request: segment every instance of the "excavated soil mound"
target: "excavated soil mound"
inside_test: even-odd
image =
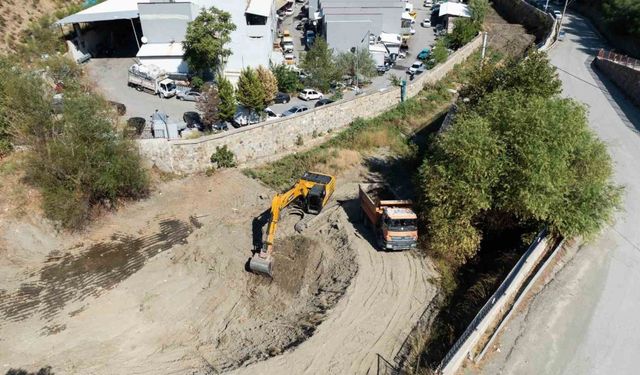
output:
[[[252,302],[247,307],[250,319],[246,321],[239,319],[246,314],[239,311],[238,318],[233,320],[223,334],[219,336],[215,350],[220,355],[215,355],[210,362],[215,371],[228,370],[280,354],[296,346],[312,335],[316,327],[325,317],[327,310],[333,307],[346,290],[357,270],[357,265],[354,251],[350,248],[347,234],[342,224],[347,219],[345,213],[338,207],[329,215],[328,222],[321,223],[320,228],[312,227],[305,232],[306,236],[290,235],[275,242],[274,278],[256,276],[247,281],[247,299]]]

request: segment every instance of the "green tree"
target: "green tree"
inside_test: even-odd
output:
[[[191,70],[199,74],[203,74],[211,69],[218,69],[225,61],[227,57],[231,55],[232,51],[225,47],[231,40],[231,32],[236,29],[236,25],[234,25],[230,14],[215,7],[202,10],[195,20],[189,23],[183,44],[185,58]]]
[[[218,92],[220,100],[219,109],[218,113],[219,117],[222,121],[230,122],[233,118],[235,114],[237,105],[233,85],[224,76],[220,75],[218,79]]]
[[[298,73],[287,66],[283,64],[279,64],[271,67],[271,69],[276,78],[278,85],[278,90],[282,92],[291,93],[295,92],[303,88],[302,84],[299,77]]]
[[[452,127],[438,137],[421,170],[421,179],[430,247],[461,264],[475,255],[481,235],[478,223],[512,221],[518,223],[534,223],[547,224],[553,232],[569,237],[594,234],[610,219],[620,199],[619,189],[611,183],[612,167],[605,145],[588,129],[585,108],[571,100],[552,97],[531,96],[517,90],[499,90],[484,96],[481,105],[459,113]]]
[[[640,38],[640,2],[636,0],[603,0],[602,5],[603,13],[609,26],[613,28],[618,33],[630,35]]]
[[[340,72],[335,64],[333,50],[329,49],[328,45],[323,38],[316,38],[313,45],[305,55],[302,62],[302,68],[310,75],[307,79],[307,84],[322,91],[328,91],[333,83],[340,78]]]
[[[377,74],[377,68],[375,62],[367,49],[362,49],[355,52],[343,52],[338,54],[335,59],[335,63],[342,75],[348,75],[354,79],[358,73],[358,79],[367,78],[371,78]]]
[[[489,8],[489,0],[470,0],[468,5],[471,16],[471,20],[478,26],[478,31],[482,27],[486,14]]]
[[[260,66],[256,69],[256,73],[261,83],[263,91],[265,95],[265,105],[268,105],[275,97],[277,93],[278,89],[278,83],[276,78],[274,74],[268,69],[262,66]]]
[[[443,37],[436,42],[436,43],[430,54],[430,59],[433,63],[435,65],[443,62],[447,59],[449,54],[446,41]]]
[[[255,70],[249,67],[250,68],[243,69],[239,78],[236,95],[238,102],[248,109],[250,109],[260,113],[266,108],[265,99],[266,96],[261,83]]]
[[[446,38],[448,42],[449,47],[455,50],[465,45],[469,42],[475,37],[476,37],[480,29],[479,24],[470,19],[466,18],[460,18],[454,21],[454,27],[452,32]]]
[[[528,53],[527,58],[523,60],[513,58],[498,67],[488,65],[472,73],[469,84],[462,88],[460,93],[461,97],[468,99],[468,105],[476,105],[487,94],[497,90],[512,90],[524,92],[530,95],[548,98],[561,93],[561,83],[558,78],[555,68],[551,66],[545,53],[532,49]]]

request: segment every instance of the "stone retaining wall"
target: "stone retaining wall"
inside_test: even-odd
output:
[[[619,87],[636,105],[640,106],[640,70],[602,58],[596,56],[595,63],[596,67],[601,71]]]
[[[310,110],[304,114],[262,123],[192,140],[143,139],[138,141],[140,153],[147,162],[163,171],[184,174],[201,171],[211,166],[210,157],[217,147],[227,146],[235,155],[240,164],[269,158],[285,152],[293,152],[299,147],[296,143],[299,135],[305,142],[313,137],[346,127],[356,118],[372,118],[390,109],[400,102],[400,88],[391,87],[384,90],[362,94],[353,99],[341,101]],[[478,36],[468,44],[451,55],[447,61],[424,73],[407,85],[407,96],[412,97],[418,94],[426,84],[432,84],[440,80],[457,64],[463,61],[482,45],[482,37]]]
[[[550,14],[546,13],[522,0],[493,0],[493,4],[498,13],[510,23],[517,23],[523,25],[529,33],[535,35],[537,44],[544,43],[554,28],[555,20]]]

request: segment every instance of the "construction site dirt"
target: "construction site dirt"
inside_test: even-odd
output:
[[[330,374],[364,373],[375,368],[376,353],[392,358],[430,300],[436,295],[431,281],[435,274],[427,259],[411,252],[376,252],[366,230],[360,227],[357,183],[363,181],[365,172],[356,167],[339,177],[333,201],[298,235],[293,228],[300,216],[284,213],[277,235],[273,278],[252,274],[244,268],[260,241],[273,191],[236,170],[219,171],[212,176],[194,176],[162,183],[149,198],[102,217],[82,233],[67,234],[54,231],[50,224],[29,215],[0,222],[0,366],[34,370],[49,365],[56,374],[200,374],[225,372],[275,374],[289,373]]]

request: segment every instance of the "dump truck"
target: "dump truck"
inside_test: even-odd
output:
[[[272,200],[268,228],[260,251],[253,255],[249,263],[249,267],[252,272],[269,276],[273,276],[273,257],[275,236],[280,216],[284,209],[293,203],[298,203],[301,207],[305,214],[318,215],[328,202],[335,189],[335,177],[317,172],[305,172],[292,188],[285,192],[280,194],[276,194]]]
[[[380,250],[408,250],[416,247],[418,238],[417,217],[412,208],[413,204],[411,200],[401,200],[387,184],[381,183],[359,184],[359,197],[363,224],[373,230],[376,244]]]
[[[140,91],[146,91],[162,98],[169,98],[176,95],[176,85],[174,80],[170,79],[164,71],[153,65],[133,64],[128,70],[128,85],[137,89]]]

